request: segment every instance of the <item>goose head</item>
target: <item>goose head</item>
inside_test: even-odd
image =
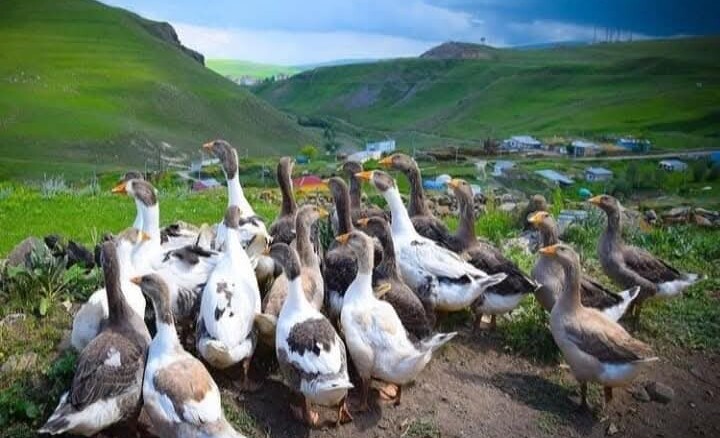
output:
[[[363,171],[363,168],[362,164],[356,161],[345,161],[341,167],[342,172],[348,177],[351,177],[358,173]]]
[[[328,211],[324,209],[311,204],[308,204],[301,206],[297,213],[296,220],[297,224],[302,224],[306,226],[309,226],[317,221],[317,220],[327,218],[329,215]]]
[[[383,247],[384,248],[391,239],[391,231],[389,223],[384,219],[380,217],[365,217],[367,218],[362,218],[357,221],[358,228],[366,234],[378,239]]]
[[[143,174],[137,171],[129,171],[124,174],[120,180],[120,182],[125,182],[134,179],[140,180],[144,180],[145,179]]]
[[[456,179],[449,180],[448,185],[452,190],[455,196],[458,197],[463,196],[468,197],[472,199],[474,195],[473,194],[472,188],[469,183],[462,179]]]
[[[397,188],[394,179],[388,174],[382,171],[374,171],[366,171],[358,173],[354,176],[363,181],[367,181],[371,183],[380,193],[384,193],[389,190]]]
[[[335,238],[340,244],[348,247],[356,257],[358,261],[358,267],[361,271],[363,267],[367,270],[368,266],[363,266],[369,264],[369,270],[372,271],[372,265],[374,249],[374,245],[371,237],[361,231],[355,230],[341,235]]]
[[[300,275],[300,262],[296,251],[286,244],[281,242],[274,244],[266,251],[267,255],[273,259],[276,263],[282,267],[288,280],[293,280]]]
[[[144,295],[150,299],[156,311],[156,318],[166,324],[173,325],[173,318],[170,303],[170,291],[165,281],[157,274],[153,273],[134,277],[129,281],[139,286]]]
[[[242,216],[239,207],[233,205],[228,207],[223,221],[224,225],[229,229],[238,229],[240,224],[241,216]]]
[[[614,197],[610,195],[602,194],[591,198],[587,201],[598,207],[608,214],[616,213],[620,213],[621,207],[619,201]]]
[[[157,196],[155,188],[147,181],[140,179],[129,179],[131,180],[123,181],[112,189],[112,193],[119,194],[126,194],[141,202],[141,203],[147,207],[151,207],[157,204]]]
[[[236,150],[227,141],[220,139],[204,143],[202,149],[211,153],[220,160],[222,167],[227,179],[231,179],[236,176],[238,169],[238,158]]]
[[[405,154],[399,153],[395,153],[380,160],[379,163],[382,167],[389,168],[400,171],[405,172],[418,168],[417,164],[413,158]]]
[[[579,265],[580,262],[578,254],[568,245],[564,244],[555,244],[553,245],[547,246],[540,249],[539,252],[544,255],[556,259],[564,268],[573,268]]]
[[[540,229],[544,227],[549,227],[554,226],[554,222],[552,216],[549,212],[545,211],[537,211],[528,215],[527,221],[531,224],[536,228]]]

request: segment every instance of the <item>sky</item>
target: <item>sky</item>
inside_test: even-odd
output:
[[[605,39],[608,29],[623,39],[636,39],[720,33],[720,0],[399,0],[104,0],[105,3],[125,8],[151,19],[171,22],[184,45],[201,52],[208,58],[240,59],[258,62],[286,65],[312,64],[344,59],[373,59],[414,56],[444,41],[484,42],[497,47],[516,46],[568,41],[588,41]]]

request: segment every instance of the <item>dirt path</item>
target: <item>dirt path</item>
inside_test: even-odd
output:
[[[332,427],[310,431],[293,420],[288,411],[289,393],[281,383],[270,379],[256,394],[240,395],[225,390],[224,397],[233,397],[253,416],[258,427],[257,436],[282,437],[345,437],[362,438],[379,437],[532,437],[555,436],[585,437],[622,436],[645,437],[720,437],[720,357],[677,352],[663,355],[663,360],[641,376],[640,381],[652,380],[664,383],[674,389],[676,395],[669,404],[637,401],[627,389],[615,390],[615,401],[604,415],[597,406],[592,412],[577,411],[577,385],[568,371],[556,366],[539,366],[517,356],[504,353],[498,335],[476,335],[464,331],[434,359],[415,384],[404,391],[402,406],[373,403],[371,411],[365,414],[355,414],[355,421],[336,429]],[[594,387],[591,393],[591,404],[600,406],[600,390]],[[334,421],[335,412],[323,409],[321,417]]]

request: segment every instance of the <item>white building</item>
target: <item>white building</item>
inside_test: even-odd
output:
[[[506,170],[512,169],[515,165],[514,162],[510,161],[505,161],[501,160],[495,162],[492,174],[494,176],[502,176]]]
[[[659,162],[660,168],[667,171],[676,172],[681,172],[686,170],[688,166],[685,162],[675,159],[671,159],[669,160],[663,160]]]
[[[574,140],[571,144],[573,151],[573,156],[577,157],[594,156],[600,151],[600,147],[594,143],[582,140]]]
[[[394,139],[388,139],[388,140],[366,143],[366,151],[385,153],[390,153],[396,150],[396,143]]]
[[[613,172],[605,168],[599,167],[589,167],[585,169],[585,179],[589,182],[608,181],[612,178]]]
[[[541,148],[542,144],[540,141],[531,136],[525,135],[519,136],[513,136],[509,139],[504,140],[502,144],[502,148],[508,150],[520,150],[537,149]]]
[[[372,151],[366,150],[364,151],[359,151],[351,154],[347,156],[346,161],[354,161],[360,163],[364,163],[369,160],[379,160],[382,156],[382,151]]]

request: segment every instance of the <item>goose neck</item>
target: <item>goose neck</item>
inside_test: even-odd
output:
[[[430,212],[427,206],[422,185],[422,179],[420,171],[417,166],[413,166],[405,171],[405,174],[409,181],[410,187],[410,197],[408,207],[409,214],[412,216],[417,216],[421,215],[426,216],[430,216]]]
[[[238,173],[236,172],[234,176],[227,181],[229,198],[228,199],[228,206],[237,206],[240,210],[243,216],[250,216],[254,215],[254,211],[247,200],[245,196],[240,182]]]
[[[392,235],[397,236],[415,232],[414,228],[407,209],[406,209],[399,192],[397,188],[393,187],[385,191],[383,195],[390,208],[392,217],[391,226]]]

